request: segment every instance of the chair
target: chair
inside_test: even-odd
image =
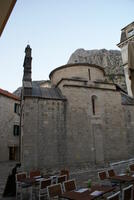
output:
[[[63,169],[60,171],[60,175],[67,175],[67,180],[69,180],[69,170],[67,169]]]
[[[108,172],[108,176],[111,177],[115,176],[116,174],[114,170],[115,169],[109,169]]]
[[[102,181],[107,179],[107,173],[104,171],[100,171],[102,172],[98,172],[99,181],[100,179]]]
[[[33,170],[35,171],[30,171],[29,176],[31,178],[33,178],[37,176],[41,176],[40,171],[38,170]]]
[[[129,165],[129,168],[131,172],[134,172],[134,164],[130,164],[132,165]]]
[[[108,200],[120,200],[120,191],[116,192],[115,194],[113,194],[106,198]]]
[[[50,177],[49,179],[45,179],[41,181],[40,182],[39,186],[39,190],[38,197],[39,195],[39,200],[43,197],[47,197],[47,187],[51,185],[52,181]]]
[[[47,187],[47,191],[48,197],[49,199],[57,197],[56,198],[58,197],[63,193],[61,183],[57,183],[59,184],[54,184]]]
[[[27,173],[25,172],[20,172],[22,173],[17,173],[16,176],[16,198],[17,200],[19,195],[20,195],[20,199],[22,199],[22,187],[26,185],[21,181],[27,178]]]
[[[67,175],[60,175],[62,176],[58,176],[56,182],[57,183],[61,183],[61,184],[67,180]]]
[[[122,200],[133,200],[133,185],[130,185],[122,189]]]
[[[76,184],[75,180],[68,180],[63,183],[63,187],[65,192],[76,190]]]
[[[98,173],[98,177],[100,181],[100,184],[105,186],[106,185],[112,186],[111,185],[111,183],[109,179],[108,178],[106,171],[101,171],[99,172]]]

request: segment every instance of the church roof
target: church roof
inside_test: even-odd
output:
[[[65,99],[65,98],[62,94],[59,88],[50,88],[36,87],[32,87],[32,96],[35,97],[49,99],[66,100]]]
[[[51,78],[51,77],[55,71],[59,71],[58,70],[66,68],[71,67],[84,66],[82,67],[87,66],[97,68],[103,71],[104,75],[105,73],[104,68],[95,64],[83,63],[70,63],[72,64],[67,64],[59,67],[55,69],[52,71],[51,72],[49,75],[50,80]]]
[[[25,97],[34,97],[39,98],[50,99],[59,100],[63,100],[67,99],[62,95],[62,93],[59,88],[55,88],[51,87],[53,88],[42,87],[40,86],[40,82],[38,82],[34,81],[33,83],[32,81],[32,93],[30,94],[25,94]]]
[[[134,98],[133,98],[129,96],[123,92],[121,92],[121,97],[123,106],[124,105],[134,105]]]

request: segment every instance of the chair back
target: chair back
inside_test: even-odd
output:
[[[107,179],[107,175],[105,171],[100,171],[102,172],[98,172],[98,176],[100,180],[104,180]]]
[[[40,182],[40,189],[44,189],[51,185],[52,180],[49,178],[50,179],[45,179],[41,181]]]
[[[62,175],[57,177],[57,181],[55,182],[59,183],[62,183],[66,181],[67,179],[67,175]]]
[[[53,197],[59,196],[63,193],[61,183],[57,183],[59,184],[54,184],[47,187],[47,191],[48,197],[49,199]]]
[[[123,188],[122,193],[122,200],[133,200],[133,185],[129,185],[128,187]]]
[[[68,180],[63,183],[63,187],[65,192],[76,190],[76,184],[75,180]]]
[[[129,166],[130,171],[134,171],[134,164],[132,164],[130,165]]]
[[[113,194],[106,198],[108,200],[120,200],[120,191],[116,192],[115,194]]]
[[[115,169],[109,169],[108,172],[108,176],[111,177],[115,176],[116,174],[114,170]]]
[[[20,172],[22,173],[17,173],[16,176],[16,182],[18,182],[24,179],[26,179],[27,175],[27,173],[25,172]]]
[[[63,169],[60,171],[60,175],[67,175],[67,181],[69,178],[69,170],[67,169]]]
[[[31,178],[35,178],[33,177],[40,176],[41,175],[39,170],[34,170],[36,171],[30,171],[29,175],[30,177]]]

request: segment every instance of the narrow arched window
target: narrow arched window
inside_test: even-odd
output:
[[[92,112],[94,116],[96,113],[96,106],[97,96],[93,95],[91,98],[92,104]]]
[[[89,68],[88,70],[88,77],[90,81],[91,79],[91,73]]]

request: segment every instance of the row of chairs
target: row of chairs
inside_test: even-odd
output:
[[[109,170],[105,171],[106,170],[98,172],[98,176],[100,180],[104,180],[108,178],[108,177],[112,177],[116,175],[115,171],[113,170],[115,169],[107,169]],[[130,166],[128,167],[130,172],[134,172],[134,164],[130,164],[132,165],[128,165]]]
[[[58,196],[62,194],[63,192],[64,190],[64,192],[71,191],[76,189],[76,184],[75,180],[69,180],[63,181],[63,178],[61,182],[61,178],[59,182],[59,183],[52,184],[51,179],[45,179],[41,181],[40,182],[38,191],[38,195],[36,192],[36,197],[37,195],[39,200],[43,197],[48,197],[50,200],[50,198]]]
[[[122,193],[121,191],[119,191],[113,194],[108,197],[107,196],[107,200],[133,200],[133,185],[130,185],[122,189]]]
[[[25,176],[31,178],[38,177],[36,176],[41,176],[41,172],[38,170],[33,170],[29,172],[29,176],[27,173],[28,172],[19,173],[21,176],[20,175],[20,179],[22,175],[23,177],[24,176],[25,179]],[[66,175],[68,180],[69,178],[69,171],[67,169],[63,169],[60,171],[60,175]],[[18,177],[18,174],[17,175]]]
[[[38,181],[33,186],[25,184],[22,180],[25,180],[27,177],[32,178],[38,177],[36,178],[38,178],[40,174],[38,173],[33,173],[33,172],[29,174],[29,176],[28,177],[26,172],[22,172],[24,173],[20,173],[16,174],[16,199],[17,197],[17,200],[19,195],[21,200],[22,198],[22,188],[26,188],[28,186],[29,189],[30,187],[31,196],[36,195],[38,195],[39,199],[47,194],[47,187],[49,186],[53,186],[55,189],[55,185],[60,184],[62,185],[62,189],[65,188],[65,190],[69,189],[69,184],[71,189],[76,187],[76,185],[74,181],[69,181],[68,183],[67,180],[68,176],[66,175],[58,175],[55,180],[55,176],[52,177],[47,179],[42,178],[36,179]],[[67,183],[67,185],[66,186],[66,181]],[[64,185],[61,184],[65,183],[64,184]]]
[[[27,188],[30,186],[27,184],[22,182],[22,180],[24,180],[28,177],[31,179],[32,178],[41,176],[41,174],[39,170],[32,170],[34,171],[30,171],[28,176],[27,172],[21,172],[16,174],[16,198],[17,200],[19,196],[21,200],[22,198],[22,188]],[[31,189],[31,196],[32,194],[32,187]]]
[[[99,181],[100,180],[102,181],[108,179],[108,177],[112,177],[116,175],[115,171],[113,170],[115,169],[110,169],[106,171],[102,171],[98,172]]]
[[[76,190],[76,185],[75,180],[70,180],[63,182],[63,187],[61,183],[56,184],[48,186],[47,187],[47,195],[50,200],[51,198],[60,196],[63,192],[63,191],[66,192]],[[122,189],[122,193],[119,191],[107,197],[107,200],[133,200],[133,185],[130,185]]]
[[[68,180],[62,183],[62,184],[60,183],[48,186],[47,189],[47,195],[49,199],[53,198],[54,197],[60,196],[63,192],[67,192],[71,191],[76,190],[76,183],[74,179],[72,180]]]

